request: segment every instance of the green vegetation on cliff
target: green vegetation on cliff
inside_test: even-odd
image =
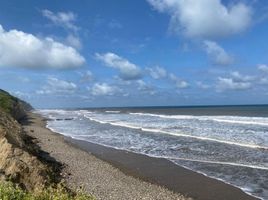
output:
[[[5,112],[8,113],[17,120],[20,120],[25,117],[27,111],[29,111],[32,109],[31,105],[22,100],[19,99],[11,95],[7,92],[3,90],[0,89],[0,109]]]
[[[49,161],[41,155],[47,152],[42,152],[38,145],[32,141],[32,138],[25,133],[22,126],[19,122],[25,118],[24,122],[27,122],[27,111],[30,111],[32,108],[29,104],[19,99],[0,89],[0,200],[93,200],[94,198],[88,195],[83,194],[80,192],[73,192],[59,183],[61,178],[60,174],[61,164],[56,162]]]

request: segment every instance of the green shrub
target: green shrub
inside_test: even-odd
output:
[[[61,186],[60,185],[55,188],[50,187],[44,190],[33,192],[27,192],[23,190],[17,186],[14,186],[14,184],[9,182],[4,182],[6,183],[0,183],[0,200],[93,200],[95,199],[91,196],[85,194],[80,191],[76,192],[75,194],[71,192],[68,192],[65,187]]]

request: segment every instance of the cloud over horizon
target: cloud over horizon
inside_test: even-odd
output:
[[[96,83],[91,87],[93,88],[88,88],[88,89],[94,97],[95,96],[109,96],[114,95],[121,90],[118,90],[120,89],[114,86],[109,85],[106,83]]]
[[[189,87],[189,83],[186,81],[179,78],[175,75],[172,73],[169,74],[169,79],[174,82],[176,87],[179,89],[184,89]]]
[[[233,72],[231,72],[229,77],[218,77],[216,88],[216,89],[218,92],[222,92],[228,90],[245,90],[250,89],[253,85],[253,81],[255,80],[255,76],[243,75],[236,71]]]
[[[48,77],[46,83],[41,89],[36,91],[36,93],[41,95],[56,94],[61,94],[59,95],[65,94],[69,94],[74,93],[77,88],[77,86],[75,83],[66,81],[65,80],[61,80],[57,78],[53,77]]]

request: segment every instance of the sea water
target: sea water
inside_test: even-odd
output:
[[[73,138],[91,142],[119,149],[130,151],[155,157],[165,158],[179,165],[192,170],[223,181],[240,188],[251,195],[259,197],[263,199],[268,199],[268,106],[205,106],[203,107],[154,107],[132,108],[112,108],[90,109],[60,110],[38,110],[42,115],[50,119],[47,123],[48,128],[54,131]]]

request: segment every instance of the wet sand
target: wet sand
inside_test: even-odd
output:
[[[135,177],[141,178],[143,180],[163,186],[171,190],[191,197],[197,200],[251,200],[255,198],[246,194],[240,189],[220,181],[208,177],[179,166],[168,160],[160,158],[155,158],[122,150],[118,150],[100,145],[84,141],[76,140],[70,138],[66,138],[71,144],[75,144],[77,147],[90,152],[97,157],[112,164],[120,169],[125,173]]]
[[[257,198],[248,195],[238,188],[214,179],[209,178],[203,175],[181,167],[165,159],[154,158],[143,155],[115,149],[87,142],[72,139],[53,132],[45,128],[46,121],[38,115],[29,113],[30,123],[24,126],[27,133],[33,137],[37,138],[40,147],[58,161],[64,164],[65,167],[62,173],[68,185],[74,189],[82,185],[86,191],[94,195],[99,199],[153,199],[178,199],[188,199],[184,196],[199,200],[252,200]]]

